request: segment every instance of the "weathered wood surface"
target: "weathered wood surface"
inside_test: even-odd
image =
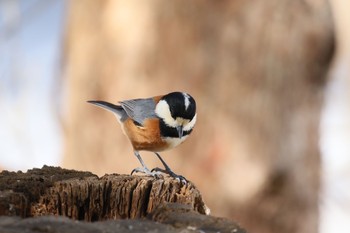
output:
[[[158,179],[150,177],[112,174],[99,177],[89,172],[85,172],[45,166],[41,169],[32,169],[25,173],[4,171],[0,173],[0,216],[0,232],[23,232],[24,228],[28,232],[88,232],[150,232],[156,230],[156,232],[244,232],[237,224],[228,220],[209,216],[209,210],[206,206],[200,193],[191,182],[184,184],[168,176]],[[73,220],[86,220],[83,222]]]
[[[151,177],[111,174],[113,175],[106,175],[100,178],[91,173],[45,166],[41,169],[34,169],[30,170],[26,173],[18,172],[11,172],[3,171],[0,176],[0,189],[2,194],[0,198],[0,214],[5,215],[14,215],[24,217],[40,216],[49,214],[66,216],[73,219],[80,220],[93,221],[111,219],[139,218],[145,216],[161,204],[168,202],[190,205],[194,211],[205,215],[207,210],[200,193],[191,182],[185,185],[170,177],[165,176],[163,179],[156,179]]]
[[[140,219],[110,220],[94,222],[74,221],[68,218],[60,216],[44,216],[33,218],[22,219],[17,217],[0,217],[0,233],[23,233],[21,232],[33,233],[43,232],[50,233],[91,233],[111,233],[116,232],[121,233],[126,232],[155,233],[153,232],[168,233],[192,233],[196,232],[201,233],[205,232],[240,233],[246,232],[233,222],[226,219],[209,216],[200,214],[192,210],[189,206],[173,203],[174,204],[164,205],[159,207],[151,214],[146,218]]]

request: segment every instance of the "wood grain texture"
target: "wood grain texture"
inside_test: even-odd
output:
[[[156,179],[151,177],[113,174],[99,177],[89,172],[85,172],[45,166],[41,169],[32,169],[25,173],[4,171],[0,173],[0,232],[5,233],[29,232],[33,233],[42,232],[51,233],[63,232],[67,233],[92,232],[96,233],[103,232],[161,232],[165,233],[180,232],[229,232],[246,233],[243,229],[231,220],[209,216],[208,210],[198,189],[190,182],[185,185],[170,177]]]
[[[99,177],[91,173],[44,166],[42,169],[36,169],[30,170],[26,173],[19,172],[17,173],[4,171],[0,175],[0,214],[5,215],[25,217],[29,217],[45,215],[60,215],[79,220],[92,221],[112,219],[133,219],[143,217],[150,213],[158,206],[165,203],[175,203],[189,205],[191,209],[201,214],[206,214],[207,210],[200,193],[192,183],[184,185],[170,177],[166,176],[162,179],[156,179],[152,177],[113,174]]]

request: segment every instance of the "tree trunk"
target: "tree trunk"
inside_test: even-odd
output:
[[[30,170],[26,173],[18,172],[18,173],[3,171],[0,177],[0,186],[3,194],[0,212],[4,215],[13,215],[24,217],[31,217],[50,214],[66,216],[70,218],[78,220],[93,221],[111,219],[137,218],[144,217],[151,212],[158,206],[164,203],[177,203],[191,206],[191,210],[205,215],[208,211],[199,192],[191,182],[184,185],[170,177],[167,176],[162,179],[157,179],[149,177],[125,175],[106,175],[100,178],[89,172],[84,172],[44,166],[42,169],[36,169]],[[13,203],[13,205],[9,207],[9,203]]]
[[[140,228],[145,227],[145,232],[156,230],[163,232],[179,232],[190,227],[203,230],[212,229],[223,232],[230,232],[234,230],[238,232],[244,232],[238,225],[231,221],[210,216],[209,211],[202,199],[200,192],[190,182],[185,185],[169,176],[157,179],[143,176],[117,175],[119,174],[107,175],[100,178],[91,173],[44,166],[42,169],[33,169],[25,173],[3,171],[0,175],[0,216],[17,216],[25,218],[51,215],[67,217],[76,220],[84,220],[89,223],[104,220],[127,219],[138,219],[137,221],[100,223],[100,229],[95,229],[98,225],[80,223],[74,226],[74,222],[64,218],[51,218],[45,217],[22,220],[18,223],[19,218],[0,218],[0,232],[22,232],[31,228],[34,232],[40,232],[40,229],[50,229],[44,232],[56,232],[66,228],[66,232],[73,232],[82,227],[86,230],[100,232],[113,229],[113,232],[125,231],[125,226]],[[164,224],[162,225],[156,224],[155,221]],[[143,218],[149,220],[139,220]]]
[[[169,152],[173,169],[190,178],[200,187],[214,213],[238,219],[252,232],[316,233],[318,222],[318,201],[320,162],[318,129],[324,89],[328,68],[333,55],[334,43],[332,18],[327,0],[303,0],[169,1],[155,1],[142,2],[133,1],[73,1],[70,6],[69,29],[67,39],[67,77],[69,100],[65,125],[67,130],[65,166],[91,170],[98,173],[117,171],[125,173],[137,166],[137,160],[133,157],[131,147],[111,114],[84,104],[87,99],[100,99],[113,102],[125,99],[152,96],[176,90],[188,91],[195,97],[198,107],[198,121],[193,133],[184,145]],[[156,165],[154,160],[146,157],[146,164]],[[218,193],[212,190],[223,190]]]

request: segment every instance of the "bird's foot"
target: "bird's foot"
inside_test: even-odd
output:
[[[151,171],[147,168],[142,167],[138,167],[134,169],[133,169],[131,173],[132,176],[134,172],[135,173],[142,173],[146,175],[151,176],[158,179],[163,177],[161,173],[158,171],[153,171],[153,170]]]
[[[188,183],[187,179],[183,176],[182,175],[178,175],[171,170],[169,169],[163,169],[156,167],[151,170],[151,172],[161,172],[169,175],[174,178],[176,178],[174,179],[180,182],[184,185],[186,185]]]

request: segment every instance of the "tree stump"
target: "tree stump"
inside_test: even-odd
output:
[[[225,232],[245,232],[238,225],[228,220],[209,216],[209,210],[206,206],[200,193],[191,182],[184,184],[168,176],[158,179],[152,177],[112,174],[99,177],[89,172],[85,172],[45,166],[41,169],[32,169],[25,173],[4,171],[0,173],[0,215],[13,217],[0,217],[0,232],[8,232],[22,232],[25,225],[33,226],[33,232],[42,231],[44,226],[48,233],[55,229],[66,229],[61,232],[84,232],[76,231],[77,225],[72,220],[85,220],[81,224],[89,224],[80,229],[90,228],[92,232],[102,232],[111,227],[112,232],[123,232],[128,226],[152,229],[157,229],[162,232],[178,232],[185,229],[194,230],[203,229]],[[104,221],[102,225],[87,223],[104,220],[117,220],[116,219],[128,219],[126,223],[122,220],[115,223]],[[163,223],[170,226],[162,226],[158,223]],[[47,217],[52,214],[57,217]],[[27,218],[31,219],[21,219],[17,217]],[[40,216],[40,218],[29,218]]]

